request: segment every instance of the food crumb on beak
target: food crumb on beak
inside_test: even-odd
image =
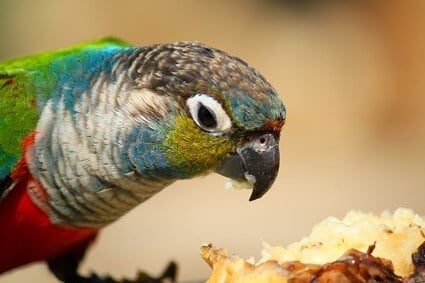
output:
[[[254,182],[246,181],[241,181],[228,178],[226,183],[225,185],[225,189],[228,190],[232,189],[237,190],[252,190],[254,185]]]

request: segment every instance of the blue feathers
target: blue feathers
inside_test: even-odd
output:
[[[119,57],[118,55],[124,52],[128,52],[132,48],[114,47],[114,46],[101,49],[94,49],[88,48],[84,50],[77,55],[66,56],[53,61],[50,66],[50,72],[57,82],[51,97],[54,102],[60,99],[64,100],[66,108],[72,111],[74,110],[74,106],[81,97],[83,93],[90,93],[91,88],[101,74],[105,74],[108,80],[113,80],[112,74],[112,70]]]
[[[4,152],[0,146],[0,164],[2,164],[2,166],[0,166],[0,201],[2,198],[3,193],[7,190],[12,183],[13,183],[10,177],[10,170],[17,161],[17,158]]]
[[[17,159],[15,156],[8,154],[0,148],[0,164],[2,164],[2,166],[0,168],[0,181],[10,174],[10,169],[8,168],[12,168],[17,161]]]
[[[163,179],[169,179],[177,174],[177,172],[173,172],[169,165],[165,155],[160,147],[160,146],[165,138],[161,132],[146,125],[143,126],[135,127],[127,138],[126,145],[122,148],[126,149],[121,154],[121,159],[127,171],[134,171],[141,172],[149,177]]]
[[[284,105],[277,94],[271,94],[267,97],[261,97],[265,101],[260,101],[254,97],[245,93],[240,90],[233,89],[231,95],[228,95],[233,117],[238,124],[247,130],[253,130],[261,128],[266,120],[284,119],[284,116],[286,112]]]

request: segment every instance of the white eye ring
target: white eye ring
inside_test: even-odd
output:
[[[232,125],[231,121],[229,117],[226,113],[221,104],[212,97],[208,95],[204,94],[197,94],[187,100],[187,105],[189,109],[191,115],[196,124],[202,129],[214,135],[219,135],[227,133],[231,130]]]

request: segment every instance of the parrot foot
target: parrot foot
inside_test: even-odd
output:
[[[178,268],[177,264],[175,262],[171,261],[164,270],[161,276],[154,278],[142,271],[139,271],[136,278],[133,280],[125,279],[117,281],[109,281],[106,283],[172,283],[176,282],[176,279]]]
[[[123,279],[117,280],[109,276],[101,277],[94,273],[87,277],[79,275],[76,269],[68,268],[64,268],[64,265],[62,265],[56,261],[49,261],[48,264],[50,270],[54,273],[56,277],[64,283],[172,283],[176,282],[176,278],[178,267],[175,262],[170,262],[165,269],[162,274],[158,277],[153,277],[149,275],[143,271],[138,271],[137,277],[131,280],[129,279]]]

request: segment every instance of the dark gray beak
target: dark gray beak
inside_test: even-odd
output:
[[[249,200],[252,201],[262,197],[271,187],[277,175],[279,167],[279,149],[277,139],[271,134],[262,134],[264,135],[254,137],[244,145],[238,148],[235,153],[226,158],[217,169],[216,172],[222,175],[236,180],[252,182],[254,183],[253,190]]]

